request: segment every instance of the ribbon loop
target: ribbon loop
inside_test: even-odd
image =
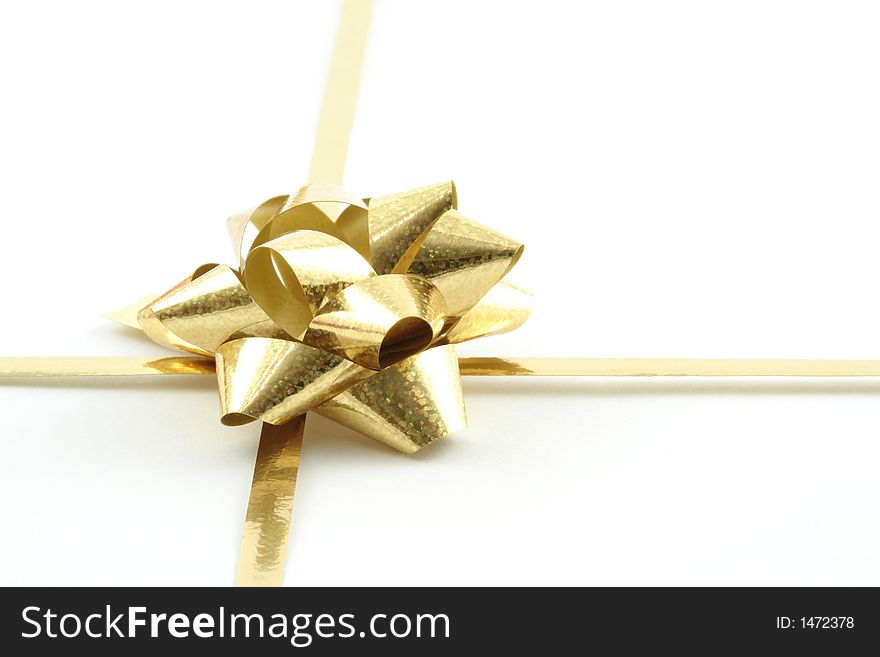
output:
[[[316,412],[349,428],[405,453],[414,453],[423,447],[467,426],[466,412],[461,388],[459,366],[455,349],[451,346],[441,346],[424,351],[378,373],[355,385],[316,408]]]
[[[438,336],[446,321],[446,303],[438,289],[426,280],[406,275],[385,275],[361,281],[328,298],[311,323],[303,339],[305,343],[341,356],[374,370],[382,369],[428,347]]]
[[[497,284],[472,308],[459,319],[445,335],[445,340],[451,345],[482,337],[509,332],[524,324],[531,314],[532,302],[532,293],[506,280],[502,280]]]
[[[300,338],[329,293],[340,291],[353,283],[376,275],[367,261],[346,243],[333,236],[313,230],[297,230],[254,248],[248,255],[244,270],[244,275],[249,291],[270,318],[291,335]]]
[[[202,355],[212,355],[221,344],[232,335],[245,333],[247,328],[253,326],[261,333],[278,334],[279,330],[250,295],[236,272],[226,265],[216,265],[198,269],[193,277],[186,279],[152,302],[138,313],[138,322],[148,337],[161,344]]]
[[[282,424],[312,409],[370,375],[371,371],[343,358],[298,342],[266,338],[246,338],[228,342],[221,346],[215,355],[221,400],[221,422],[229,426],[235,426],[258,420],[272,424]]]
[[[371,199],[369,203],[369,228],[372,265],[379,274],[400,273],[405,272],[421,241],[437,220],[447,211],[456,207],[457,197],[454,183],[450,181]]]
[[[238,261],[239,267],[243,267],[247,255],[257,235],[281,209],[289,198],[287,195],[273,197],[256,207],[232,216],[227,219],[227,227],[231,242]]]
[[[440,290],[447,302],[450,316],[460,317],[477,303],[488,291],[506,275],[519,259],[524,246],[484,226],[454,210],[446,212],[438,219],[422,242],[407,272],[431,280]]]
[[[251,249],[282,235],[301,229],[316,230],[333,236],[348,244],[365,258],[369,260],[368,219],[368,211],[365,202],[338,184],[312,183],[301,188],[295,195],[288,197],[275,216],[270,219],[261,229],[251,245]]]

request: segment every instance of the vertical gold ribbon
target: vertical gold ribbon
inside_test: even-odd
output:
[[[235,579],[236,586],[278,586],[282,584],[292,515],[294,493],[301,453],[305,419],[303,415],[281,426],[263,425],[254,470]],[[372,9],[372,0],[344,0],[312,154],[309,182],[341,183],[343,175],[354,116]]]
[[[342,10],[333,54],[327,80],[313,148],[309,178],[309,182],[342,183],[350,136],[354,119],[372,9],[372,0],[345,0]]]
[[[241,543],[235,581],[235,586],[280,586],[283,582],[285,555],[287,550],[295,491],[306,416],[302,415],[279,427],[263,422]]]

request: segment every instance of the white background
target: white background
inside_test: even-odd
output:
[[[880,9],[872,2],[413,2],[378,0],[346,183],[365,197],[455,178],[462,212],[528,243],[513,276],[537,295],[535,316],[518,332],[465,345],[467,355],[880,358],[880,310],[877,299],[880,150]],[[465,384],[471,428],[412,458],[399,455],[320,418],[309,418],[289,555],[288,584],[880,585],[880,384],[871,381],[467,380]],[[338,12],[336,2],[33,2],[0,5],[0,201],[3,259],[0,341],[4,355],[126,355],[167,353],[98,315],[170,285],[204,261],[230,260],[224,217],[303,184]],[[259,429],[221,427],[214,380],[164,379],[0,383],[0,584],[229,584],[232,578]]]

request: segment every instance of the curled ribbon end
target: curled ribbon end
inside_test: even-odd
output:
[[[435,332],[429,322],[421,318],[415,317],[407,317],[398,321],[391,327],[383,340],[379,349],[379,363],[381,370],[400,361],[413,353],[417,353],[428,347],[435,337]]]
[[[438,336],[446,321],[446,303],[436,286],[423,279],[407,275],[385,275],[362,280],[329,297],[312,321],[303,339],[306,344],[335,354],[373,370],[380,370],[428,347]]]
[[[211,352],[192,344],[171,332],[156,314],[152,307],[149,306],[140,310],[137,315],[137,320],[140,327],[148,337],[158,344],[174,349],[178,349],[199,355],[208,356],[212,355]]]
[[[220,420],[223,425],[232,427],[244,425],[255,421],[255,418],[249,416],[241,413],[226,413],[221,416]]]

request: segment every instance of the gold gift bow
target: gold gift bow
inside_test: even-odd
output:
[[[280,427],[264,422],[255,468],[236,580],[237,584],[281,584],[305,416],[300,415]],[[477,358],[458,361],[463,375],[675,376],[880,376],[880,361],[717,360],[679,359],[503,359]],[[313,156],[310,180],[324,182],[340,182],[343,172],[372,3],[367,0],[347,0],[343,9],[335,52],[325,95]],[[0,377],[32,376],[131,375],[152,374],[209,374],[215,371],[214,360],[196,357],[173,357],[152,360],[124,358],[0,358]],[[179,337],[160,321],[153,309],[142,317],[144,327],[162,342]],[[195,279],[228,277],[229,271],[213,267],[196,271]],[[263,340],[255,331],[241,339]],[[319,205],[328,199],[318,200],[314,195],[307,203]],[[210,353],[211,349],[195,346],[196,353]],[[265,325],[260,328],[271,332],[276,329]],[[344,202],[337,196],[332,196],[335,203]],[[335,216],[330,221],[343,219],[342,214]],[[238,227],[248,224],[250,215]],[[302,192],[306,196],[317,188]],[[435,347],[434,352],[449,348]],[[349,205],[358,206],[356,198]],[[349,236],[355,244],[358,238]]]
[[[169,347],[216,357],[223,424],[238,425],[255,420],[280,425],[311,409],[404,452],[411,452],[465,425],[453,345],[478,337],[512,330],[528,319],[531,295],[502,279],[518,260],[522,246],[458,213],[453,183],[443,183],[361,202],[338,186],[309,184],[292,197],[278,197],[229,221],[241,266],[207,265],[137,311],[136,324],[123,315],[118,320],[142,329],[152,340]],[[245,240],[248,226],[256,236]]]

